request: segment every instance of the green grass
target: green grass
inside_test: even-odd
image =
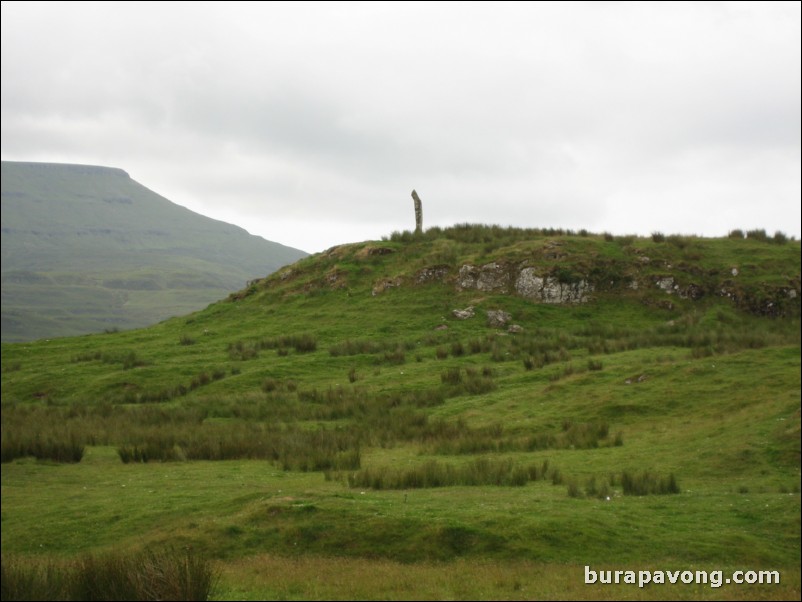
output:
[[[628,585],[585,585],[583,565],[555,564],[515,560],[499,562],[464,559],[443,563],[401,563],[390,561],[319,557],[293,557],[258,555],[224,566],[222,595],[219,599],[257,600],[358,599],[397,600],[413,599],[436,600],[558,600],[619,600],[674,599],[751,600],[766,597],[768,591],[773,599],[794,599],[799,593],[799,572],[783,572],[781,586],[767,586],[732,585],[713,588],[709,585],[651,585],[644,588]],[[666,570],[655,567],[643,567],[649,570]]]
[[[624,239],[458,228],[432,240],[394,240],[346,246],[305,260],[207,309],[142,330],[11,345],[2,347],[3,470],[2,475],[2,555],[31,562],[177,546],[188,547],[216,563],[221,572],[220,599],[411,598],[779,599],[798,596],[800,553],[800,359],[798,295],[798,244],[744,239]],[[510,294],[457,289],[452,280],[415,284],[418,271],[448,258],[455,269],[467,260],[522,261],[556,239],[572,271],[590,271],[597,256],[621,263],[616,269],[647,285],[597,291],[589,303],[559,306],[533,303]],[[781,586],[665,587],[584,586],[583,566],[625,569],[781,570]],[[750,261],[761,270],[735,298],[706,293],[701,299],[681,298],[647,286],[655,256],[665,256],[707,292],[720,285],[744,244],[753,246]],[[73,441],[85,449],[79,464],[29,457],[48,441]],[[516,335],[486,326],[486,309],[507,310],[524,330]],[[781,311],[766,316],[764,301],[786,295]],[[401,284],[373,295],[376,281],[400,277]],[[453,319],[451,309],[476,306],[474,319]],[[629,249],[642,247],[652,263],[642,263]]]

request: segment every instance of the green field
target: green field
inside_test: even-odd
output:
[[[4,564],[33,567],[102,555],[188,549],[211,564],[218,575],[213,599],[798,599],[800,594],[800,246],[781,237],[630,237],[462,226],[419,235],[395,233],[388,240],[349,245],[307,258],[202,311],[142,330],[2,345],[2,551]],[[778,571],[780,584],[585,585],[585,566],[593,570],[666,571]],[[585,303],[543,303],[517,295],[513,277],[526,266],[566,287],[588,282],[592,289]],[[469,263],[501,278],[497,282],[466,286],[460,275]],[[506,310],[515,329],[489,326],[486,310]],[[451,311],[471,306],[475,317],[457,320]]]

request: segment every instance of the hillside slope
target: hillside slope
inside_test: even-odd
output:
[[[197,214],[174,204],[136,182],[120,169],[82,165],[3,162],[2,172],[2,341],[17,341],[136,327],[196,310],[243,286],[247,281],[265,275],[304,256],[304,252],[248,234],[244,229]]]
[[[465,225],[337,247],[285,267],[201,311],[138,330],[2,346],[3,556],[32,561],[168,546],[191,548],[215,560],[224,572],[218,599],[356,598],[443,599],[798,599],[800,576],[800,244],[782,239],[611,236]],[[782,573],[781,585],[648,587],[584,585],[584,565],[597,569],[733,570],[770,569]],[[404,563],[396,580],[388,582],[388,563]],[[459,584],[444,578],[455,571],[466,576]]]

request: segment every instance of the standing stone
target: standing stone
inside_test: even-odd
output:
[[[415,214],[416,225],[415,234],[422,234],[422,203],[418,195],[414,189],[411,194],[414,202]]]

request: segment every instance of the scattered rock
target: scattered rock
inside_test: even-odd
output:
[[[701,287],[695,284],[691,283],[683,290],[679,292],[681,298],[687,298],[697,300],[703,297],[704,293]]]
[[[330,270],[325,276],[326,282],[333,287],[337,284],[342,277],[344,279],[347,275],[347,273],[342,271],[335,267]]]
[[[437,331],[443,331],[448,329],[448,326],[444,324],[443,324],[436,326],[434,330]]]
[[[642,374],[637,377],[638,378],[632,379],[634,378],[629,378],[625,379],[624,383],[628,385],[632,384],[633,382],[640,383],[644,382],[647,378],[646,374]]]
[[[732,276],[734,277],[738,275],[739,273],[739,271],[737,267],[733,267],[731,271]]]
[[[391,288],[399,287],[403,284],[403,280],[399,275],[399,277],[383,279],[379,281],[373,286],[372,291],[372,296],[375,296],[386,291]]]
[[[378,256],[392,254],[396,250],[388,247],[368,247],[367,250],[367,256]]]
[[[475,313],[473,305],[462,310],[456,309],[452,310],[452,314],[456,319],[463,320],[468,319],[474,317]]]
[[[363,248],[358,250],[354,255],[355,259],[363,260],[367,258],[387,255],[397,252],[393,248],[381,246],[372,246],[368,245]]]
[[[523,332],[524,328],[521,326],[517,324],[513,324],[508,327],[507,332],[515,334]]]
[[[415,280],[417,284],[421,284],[434,281],[442,281],[446,279],[450,271],[450,267],[446,265],[427,267],[420,270],[416,275]]]
[[[502,310],[487,310],[488,326],[493,327],[502,327],[506,325],[512,317],[509,313]]]
[[[663,290],[668,294],[673,294],[676,287],[673,277],[665,277],[657,280],[655,283],[657,287]]]

